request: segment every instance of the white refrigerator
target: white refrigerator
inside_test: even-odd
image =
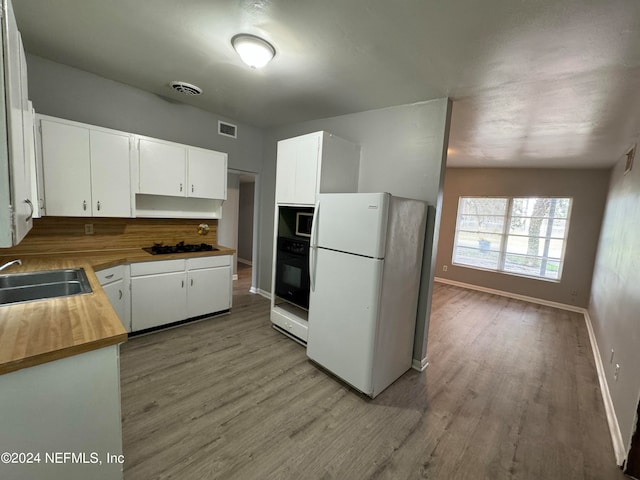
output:
[[[310,295],[307,352],[308,357],[358,390],[373,398],[386,388],[411,367],[414,335],[426,223],[427,205],[421,201],[395,197],[387,193],[348,193],[344,194],[319,194],[311,235],[310,262]]]

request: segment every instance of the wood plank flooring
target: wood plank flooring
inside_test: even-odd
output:
[[[239,272],[232,314],[133,339],[122,346],[121,359],[125,480],[178,479],[323,479],[507,479],[612,480],[626,478],[616,467],[584,320],[581,315],[437,283],[428,346],[430,365],[425,372],[409,371],[373,401],[362,396],[308,361],[304,348],[270,328],[267,299],[246,293],[249,287],[244,267]]]

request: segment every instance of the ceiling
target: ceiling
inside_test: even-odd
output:
[[[446,97],[454,99],[448,159],[448,166],[606,168],[623,156],[640,134],[640,0],[363,0],[145,0],[13,0],[16,16],[28,52],[260,127],[267,127]],[[259,35],[271,42],[278,51],[273,61],[262,70],[253,70],[242,64],[229,43],[232,36],[241,32]],[[167,84],[176,79],[199,85],[205,91],[201,97],[187,97],[172,91]]]

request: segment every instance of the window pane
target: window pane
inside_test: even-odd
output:
[[[476,231],[494,233],[502,233],[504,226],[504,216],[496,216],[490,215],[486,216],[478,215],[461,215],[459,226],[460,230]]]
[[[546,237],[548,233],[554,238],[564,238],[566,231],[566,220],[562,219],[550,220],[545,218],[520,217],[516,216],[511,218],[509,233],[512,234],[533,236]],[[552,232],[548,232],[548,227],[551,220],[551,231]]]
[[[546,242],[545,238],[536,237],[510,236],[507,239],[507,243],[506,252],[531,256],[545,256],[545,248]],[[564,241],[560,239],[550,239],[548,248],[547,257],[561,259],[562,257]]]
[[[542,276],[546,278],[553,279],[558,279],[560,278],[562,262],[555,260],[548,260],[546,266],[546,268]]]
[[[528,253],[529,242],[529,238],[522,236],[509,236],[507,239],[506,253],[513,253],[525,255]],[[529,253],[530,254],[537,255],[537,251],[534,253]]]
[[[454,249],[453,262],[455,264],[460,264],[496,270],[498,268],[499,252],[490,250],[480,250],[480,248],[474,248],[462,246],[458,246]]]
[[[562,258],[564,241],[557,239],[553,239],[549,241],[549,249],[547,257],[549,258],[560,259]]]
[[[571,198],[557,198],[556,201],[556,207],[555,211],[554,218],[560,218],[567,219],[568,217],[571,204]]]
[[[483,250],[488,250],[499,251],[501,235],[472,232],[459,231],[456,241],[456,245]]]
[[[566,231],[567,221],[563,219],[560,220],[556,219],[553,222],[551,236],[556,238],[560,238],[564,239],[566,235]]]
[[[493,216],[497,215],[502,216],[506,215],[507,199],[505,198],[490,198],[468,197],[461,197],[460,201],[458,214],[484,215]]]
[[[504,270],[507,271],[523,275],[534,276],[539,276],[540,274],[541,259],[537,257],[519,255],[507,254],[505,258]]]

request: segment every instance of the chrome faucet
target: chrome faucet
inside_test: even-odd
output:
[[[16,259],[16,260],[11,261],[4,264],[5,265],[0,266],[0,271],[1,271],[15,264],[20,265],[22,265],[22,261],[20,259]]]

